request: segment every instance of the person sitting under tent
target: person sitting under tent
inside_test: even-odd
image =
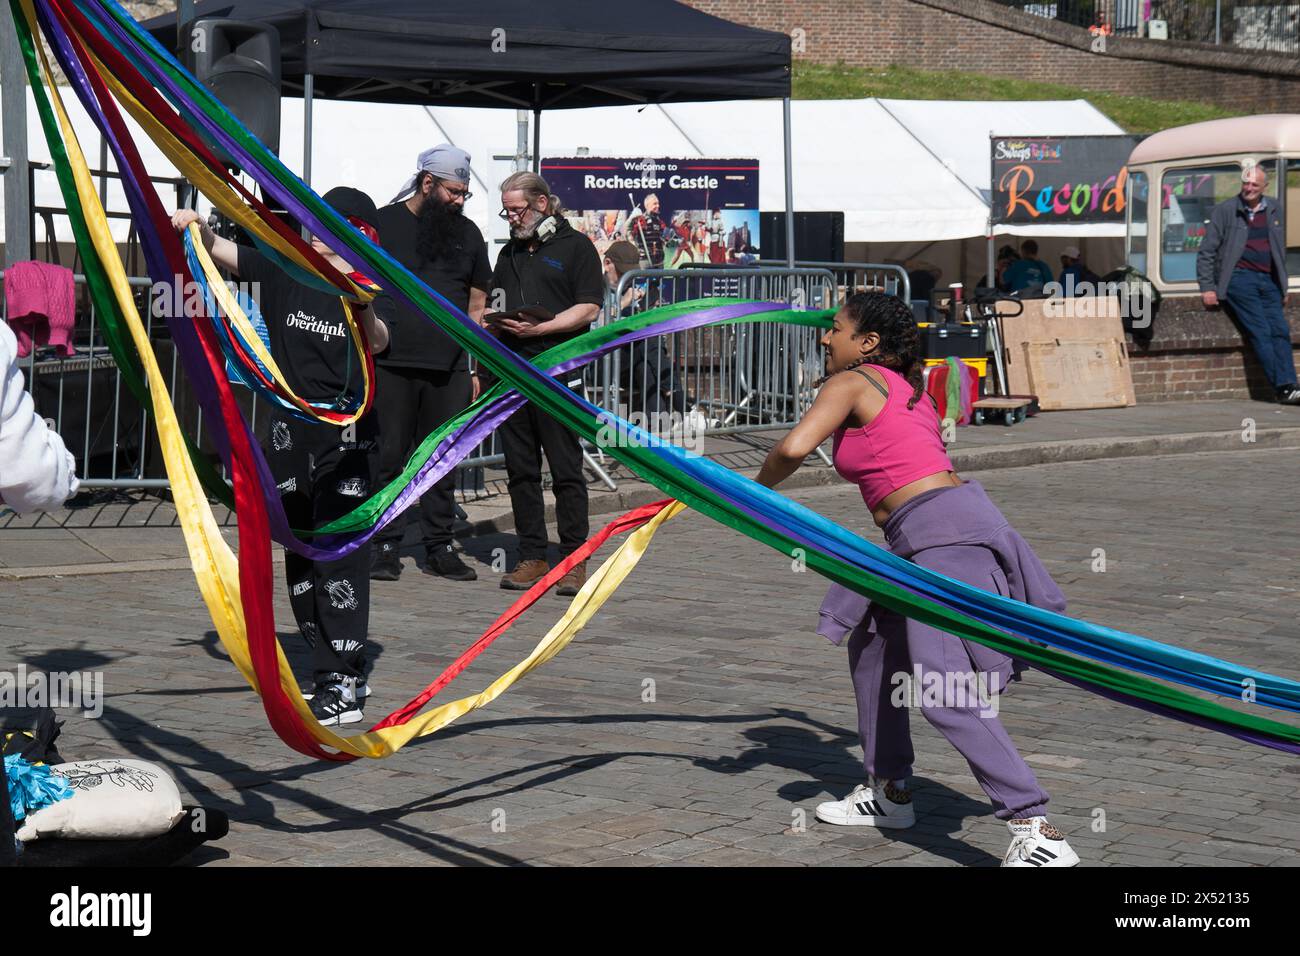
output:
[[[1027,238],[1021,243],[1019,259],[1009,265],[1006,272],[1006,280],[1011,292],[1021,293],[1041,291],[1042,287],[1053,281],[1054,276],[1049,266],[1037,258],[1039,250],[1036,241]]]
[[[1066,296],[1074,296],[1096,293],[1100,278],[1088,268],[1084,262],[1080,249],[1076,246],[1071,245],[1062,250],[1060,257],[1062,269],[1058,280]]]

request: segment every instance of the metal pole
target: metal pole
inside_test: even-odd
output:
[[[306,73],[304,77],[304,143],[303,180],[306,185],[311,186],[312,152],[313,97],[314,91],[314,74]]]
[[[533,141],[532,170],[535,174],[540,172],[540,127],[541,109],[534,109],[533,114]]]
[[[194,20],[194,0],[180,0],[177,7],[177,49],[180,59],[184,62],[188,61],[185,54],[189,47],[184,31],[185,26]]]
[[[108,203],[107,192],[108,171],[107,168],[108,164],[109,150],[106,137],[101,135],[100,142],[99,161],[101,174],[99,178],[99,192],[101,204],[107,208]]]
[[[528,110],[520,109],[516,112],[517,126],[517,145],[515,159],[515,172],[527,171],[529,165],[528,158],[528,143],[529,125]]]
[[[1221,0],[1216,0],[1215,9],[1215,44],[1219,45],[1221,41]]]
[[[791,98],[786,96],[783,100],[784,151],[785,201],[786,215],[785,219],[787,266],[793,269],[796,261],[795,248],[794,208],[792,172],[792,141]]]
[[[26,80],[22,57],[13,20],[6,14],[0,14],[0,121],[3,125],[3,143],[0,147],[0,175],[3,179],[5,210],[4,220],[5,256],[9,263],[29,259],[32,253],[31,194],[28,170],[27,111]]]
[[[995,271],[996,266],[995,257],[995,238],[993,232],[992,225],[990,222],[987,246],[987,256],[986,260],[987,266],[986,276],[990,284],[990,288],[996,289],[997,285],[997,281]]]

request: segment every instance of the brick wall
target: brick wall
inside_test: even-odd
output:
[[[1300,61],[1280,55],[1234,52],[1223,47],[1107,37],[1105,53],[1093,52],[1093,38],[1083,29],[1025,14],[987,0],[706,0],[682,0],[697,9],[731,21],[789,34],[801,29],[804,51],[794,57],[819,63],[877,67],[899,64],[929,70],[956,70],[1060,83],[1094,90],[1210,103],[1257,112],[1300,111]]]
[[[1222,311],[1206,312],[1197,297],[1165,297],[1154,322],[1152,340],[1147,348],[1140,347],[1130,339],[1127,344],[1136,395],[1139,403],[1168,401],[1248,398],[1267,399],[1272,398],[1272,390],[1251,350],[1245,346],[1234,324]],[[1300,305],[1287,310],[1294,345],[1300,342]]]

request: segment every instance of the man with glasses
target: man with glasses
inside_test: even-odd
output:
[[[479,228],[461,213],[470,194],[470,155],[456,147],[444,143],[419,154],[416,171],[389,205],[379,211],[376,224],[382,245],[424,282],[476,321],[481,323],[491,274],[486,246]],[[465,351],[425,315],[400,307],[390,326],[391,347],[376,356],[376,408],[381,426],[380,488],[398,476],[415,448],[440,425],[464,409],[477,394]],[[423,494],[419,506],[426,573],[458,581],[475,580],[477,572],[463,562],[452,546],[455,511],[453,472]],[[406,512],[373,537],[371,579],[396,581],[401,574],[400,548],[406,524]]]
[[[598,314],[605,296],[600,256],[591,240],[568,224],[559,201],[545,181],[533,172],[517,172],[502,182],[502,217],[509,222],[511,237],[498,256],[492,280],[494,310],[512,315],[487,316],[488,327],[511,349],[530,360],[546,350],[585,331]],[[520,561],[515,570],[501,579],[502,588],[525,591],[549,571],[547,556],[548,540],[541,480],[541,455],[544,450],[552,475],[561,555],[571,554],[589,535],[587,489],[579,438],[529,402],[499,428],[516,528],[520,541]],[[556,594],[575,595],[586,579],[585,562],[576,566],[557,583]]]

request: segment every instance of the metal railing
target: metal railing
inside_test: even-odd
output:
[[[568,381],[591,401],[665,437],[693,416],[693,427],[706,435],[732,434],[792,425],[812,402],[822,362],[816,329],[779,324],[740,324],[696,329],[662,336],[616,350],[570,375]],[[19,362],[38,413],[50,420],[73,454],[85,489],[160,490],[169,486],[151,415],[122,382],[122,374],[106,345],[100,319],[86,291],[85,276],[76,275],[78,318],[74,331],[75,355],[60,358],[48,347],[37,347]],[[609,293],[598,324],[664,304],[705,297],[784,302],[811,309],[834,307],[855,288],[874,288],[907,296],[907,276],[898,266],[866,264],[802,264],[790,269],[783,265],[736,268],[632,271]],[[182,428],[219,467],[219,458],[205,434],[202,411],[180,369],[180,359],[164,323],[155,323],[150,304],[151,279],[129,278]],[[503,463],[497,436],[492,436],[458,466],[458,490],[464,499],[482,493],[485,487],[483,470]],[[242,411],[260,440],[268,419],[248,388],[234,389]],[[601,449],[586,447],[587,463],[608,486],[615,487]],[[0,294],[0,320],[7,321],[7,305]]]
[[[1025,13],[1117,36],[1150,36],[1149,21],[1161,21],[1164,25],[1167,40],[1232,46],[1242,49],[1295,55],[1300,52],[1300,3],[1283,0],[1149,0],[1056,0],[995,0]]]
[[[702,435],[732,434],[792,424],[812,400],[812,382],[821,372],[816,330],[780,325],[738,325],[690,330],[624,346],[568,376],[567,382],[592,402],[664,438],[688,428]],[[597,326],[665,304],[707,297],[788,302],[806,308],[829,308],[838,301],[834,274],[827,269],[798,266],[793,270],[777,267],[634,270],[623,275],[617,288],[608,292]],[[482,469],[503,464],[498,437],[492,435],[462,464],[458,490],[466,497],[483,489]],[[610,489],[617,486],[606,470],[604,451],[584,442],[585,462]]]
[[[123,383],[121,371],[105,341],[97,309],[87,293],[85,275],[74,275],[78,313],[72,336],[74,354],[64,357],[48,346],[38,346],[18,362],[37,413],[50,422],[76,460],[83,489],[166,489],[170,485],[150,412]],[[155,324],[149,298],[153,283],[149,278],[129,277],[130,286],[183,429],[220,469],[220,459],[204,431],[202,411],[190,390],[186,376],[180,374],[180,357],[164,324]],[[234,389],[240,406],[255,433],[260,437],[259,404],[245,387]],[[7,301],[0,294],[0,321],[8,321]]]

